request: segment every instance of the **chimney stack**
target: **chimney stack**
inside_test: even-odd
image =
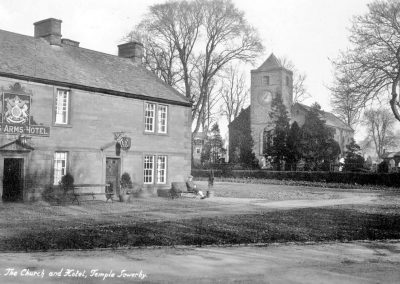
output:
[[[119,45],[118,46],[118,56],[121,57],[125,58],[129,58],[134,62],[140,64],[142,63],[143,51],[143,44],[139,42],[133,41],[131,42],[126,43]]]
[[[34,23],[34,37],[37,38],[43,38],[48,41],[51,45],[56,45],[61,46],[61,25],[62,21],[57,19],[51,18]]]
[[[62,44],[75,47],[79,47],[80,42],[79,44],[79,42],[64,38],[62,38],[61,41]]]

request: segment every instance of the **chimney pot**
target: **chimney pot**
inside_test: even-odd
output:
[[[56,45],[61,46],[61,25],[62,21],[57,19],[51,18],[34,23],[34,37],[37,38],[43,38],[48,41],[51,45]]]
[[[119,45],[118,46],[118,56],[121,57],[126,58],[130,58],[133,62],[142,64],[143,50],[143,44],[139,42],[133,41],[131,42],[126,43]]]

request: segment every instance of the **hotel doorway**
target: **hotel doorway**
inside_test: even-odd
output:
[[[111,188],[116,195],[117,196],[119,195],[120,187],[120,159],[118,158],[106,158],[106,182],[108,185],[109,183]]]
[[[3,184],[3,192],[2,197],[3,201],[23,201],[23,170],[24,158],[4,158]]]

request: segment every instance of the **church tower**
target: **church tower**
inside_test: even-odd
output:
[[[270,117],[272,99],[278,95],[282,95],[282,99],[287,109],[289,118],[291,110],[293,93],[293,73],[282,66],[274,54],[271,54],[267,60],[257,69],[251,71],[251,111],[250,116],[251,128],[251,132],[254,144],[253,151],[256,157],[260,160],[263,155],[263,136],[264,130],[267,131],[273,129],[273,124]]]

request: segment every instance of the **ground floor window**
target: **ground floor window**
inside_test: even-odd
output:
[[[157,183],[160,184],[165,184],[166,182],[166,177],[167,161],[167,157],[165,156],[158,156],[157,159]]]
[[[63,176],[66,174],[67,166],[67,152],[55,152],[54,155],[54,184],[57,185],[58,185],[61,180],[62,176]]]
[[[144,184],[153,184],[156,180],[157,184],[165,184],[167,179],[167,156],[163,155],[145,155],[144,158],[144,163],[143,167],[144,171],[143,178],[144,176]]]
[[[148,155],[147,154],[144,158],[144,184],[151,184],[153,183],[154,169],[154,156]]]

